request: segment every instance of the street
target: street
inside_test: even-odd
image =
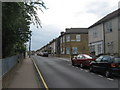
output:
[[[55,57],[43,57],[39,56],[35,55],[37,56],[32,56],[32,58],[36,63],[41,72],[43,77],[45,81],[48,86],[48,88],[112,88],[111,90],[113,90],[113,88],[119,88],[118,87],[118,79],[116,78],[107,78],[102,75],[90,72],[89,71],[88,69],[80,69],[82,68],[72,66],[70,60],[68,59],[59,58]]]

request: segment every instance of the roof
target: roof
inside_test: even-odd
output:
[[[86,28],[66,28],[66,30],[65,34],[88,34],[88,29]]]
[[[100,24],[109,20],[113,18],[118,16],[119,14],[120,16],[120,9],[118,9],[109,14],[104,17],[94,24],[88,28],[88,29]]]

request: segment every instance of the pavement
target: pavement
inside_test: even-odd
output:
[[[27,58],[23,60],[21,65],[18,67],[17,68],[12,75],[14,76],[11,78],[13,80],[10,80],[10,82],[7,88],[40,88],[40,86],[38,82],[37,73],[33,64],[32,60],[31,59],[27,57]]]

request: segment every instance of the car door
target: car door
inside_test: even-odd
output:
[[[100,67],[101,61],[103,57],[104,56],[100,56],[100,57],[96,59],[92,65],[92,66],[95,71],[100,71]]]
[[[77,63],[79,66],[81,62],[83,57],[82,55],[78,55],[77,59]]]
[[[101,62],[99,64],[99,68],[100,72],[104,73],[107,69],[109,66],[108,65],[110,60],[111,60],[110,56],[104,56],[101,60]]]

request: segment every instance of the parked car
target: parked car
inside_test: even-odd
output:
[[[99,57],[94,61],[93,60],[90,64],[90,66],[89,70],[92,71],[101,73],[105,74],[106,77],[111,77],[113,75],[119,75],[120,77],[120,56],[119,58],[117,57],[107,55],[103,55]]]
[[[43,55],[42,56],[48,57],[48,52],[43,52]]]
[[[86,54],[80,54],[78,55],[73,57],[71,60],[73,66],[76,65],[80,66],[81,68],[85,67],[89,67],[90,66],[90,62],[96,60],[94,59],[90,56]]]
[[[44,53],[40,52],[36,54],[39,56],[42,56],[43,54]]]

